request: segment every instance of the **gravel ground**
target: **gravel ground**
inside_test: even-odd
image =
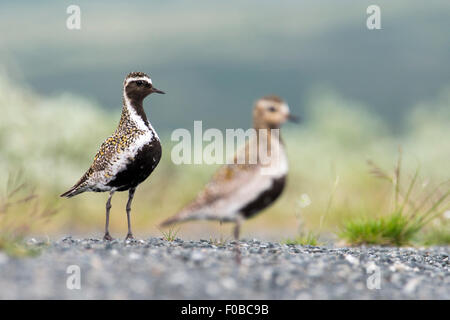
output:
[[[46,245],[30,239],[30,245],[44,248],[38,257],[17,259],[0,253],[0,299],[191,299],[450,299],[450,280],[449,247],[436,247],[423,249],[374,247],[341,248],[286,245],[255,240],[241,241],[241,264],[235,262],[234,243],[215,244],[205,240],[195,241],[177,240],[170,242],[157,238],[128,242],[115,240],[109,243],[94,239],[75,239],[69,237]],[[67,273],[67,268],[72,265],[80,266],[81,289],[67,289],[67,279],[72,275]]]

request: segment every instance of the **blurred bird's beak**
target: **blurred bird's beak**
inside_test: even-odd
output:
[[[152,87],[151,92],[154,93],[165,94],[165,92],[156,88]]]
[[[300,118],[291,114],[290,113],[287,119],[292,122],[297,123],[301,122],[300,121]]]

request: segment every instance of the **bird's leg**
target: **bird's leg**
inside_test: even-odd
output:
[[[234,237],[237,242],[239,241],[240,227],[240,223],[241,223],[239,219],[237,220],[236,221],[236,222],[234,230]]]
[[[114,191],[111,191],[108,199],[106,203],[106,217],[105,230],[105,234],[103,238],[105,240],[111,241],[113,239],[109,233],[109,218],[111,206],[111,200],[114,193]]]
[[[134,195],[136,189],[134,188],[133,188],[129,190],[129,194],[128,201],[126,207],[127,218],[128,228],[128,233],[125,240],[133,240],[134,238],[133,234],[132,234],[130,218],[131,209],[131,205]]]
[[[235,227],[234,230],[234,236],[236,244],[235,245],[236,256],[235,257],[236,262],[239,264],[241,263],[241,255],[239,243],[239,239],[241,223],[241,219],[239,217],[236,221]]]

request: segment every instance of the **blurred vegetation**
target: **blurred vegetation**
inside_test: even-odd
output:
[[[24,182],[20,173],[9,175],[5,190],[2,190],[0,197],[0,251],[3,251],[12,256],[19,257],[32,256],[38,253],[39,250],[35,246],[31,247],[27,245],[25,237],[49,221],[56,213],[55,209],[43,206],[37,194]]]
[[[160,231],[163,237],[163,239],[170,242],[175,240],[177,239],[177,235],[179,231],[179,227],[170,227],[167,231],[160,229]]]
[[[286,125],[283,133],[289,156],[290,170],[286,192],[274,206],[244,224],[243,237],[262,237],[280,241],[287,238],[294,239],[303,231],[306,235],[310,232],[325,239],[333,239],[349,222],[359,219],[377,219],[382,226],[392,224],[392,217],[388,213],[392,205],[392,187],[372,178],[367,169],[366,160],[373,159],[383,167],[392,167],[400,144],[403,149],[403,173],[411,179],[419,163],[422,172],[415,184],[418,189],[437,184],[449,178],[450,166],[450,128],[447,123],[450,118],[450,88],[443,90],[436,98],[413,105],[399,126],[403,129],[396,133],[377,114],[370,112],[365,104],[343,97],[328,87],[318,87],[306,97],[304,123],[297,127]],[[32,232],[57,236],[70,233],[100,237],[103,229],[106,194],[86,193],[69,200],[57,197],[80,177],[89,166],[101,142],[112,133],[119,119],[120,108],[109,113],[88,99],[67,93],[50,96],[38,95],[22,84],[13,83],[4,75],[0,75],[0,107],[2,114],[0,121],[0,184],[6,185],[9,172],[23,170],[26,183],[35,186],[40,202],[59,209],[59,214]],[[138,188],[133,206],[132,219],[137,236],[162,235],[156,225],[192,199],[218,166],[196,165],[175,165],[170,161],[171,141],[163,135],[163,157],[161,163],[149,179]],[[176,236],[184,238],[219,238],[231,234],[231,226],[212,222],[199,222],[182,225]],[[110,227],[113,237],[121,238],[126,235],[125,193],[118,193],[113,199]],[[32,215],[21,206],[9,206],[8,215]],[[443,224],[434,220],[421,231],[421,238]],[[298,212],[298,203],[306,194],[311,203]],[[448,241],[448,229],[441,229],[444,235],[426,241]],[[438,221],[448,221],[443,214]],[[227,127],[234,128],[234,123],[226,123]],[[411,199],[417,202],[416,195],[411,194]],[[301,216],[301,228],[299,228],[298,214]],[[252,113],[250,104],[245,112]],[[157,124],[158,118],[149,117]],[[399,218],[396,225],[404,221]]]
[[[300,233],[294,238],[289,238],[284,241],[285,244],[290,245],[304,245],[317,246],[321,244],[318,239],[317,235],[311,232],[307,232],[309,233]]]
[[[411,244],[413,240],[417,240],[417,234],[432,221],[439,217],[442,217],[447,210],[450,210],[450,201],[446,200],[450,197],[450,187],[448,181],[441,184],[430,191],[423,186],[418,189],[416,184],[419,176],[419,168],[407,184],[402,184],[402,160],[400,151],[397,164],[393,173],[386,172],[370,160],[369,163],[375,176],[389,182],[392,187],[393,192],[393,210],[389,215],[378,217],[367,217],[354,219],[347,222],[339,236],[349,243],[354,245],[365,244],[392,245],[400,246],[404,245]]]
[[[418,242],[428,246],[435,245],[449,245],[450,243],[450,224],[447,222],[445,222],[445,225],[432,228],[432,229],[422,235],[422,239],[421,237]]]

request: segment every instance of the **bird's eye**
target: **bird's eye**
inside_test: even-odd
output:
[[[140,81],[136,81],[137,86],[141,86],[145,83],[143,81],[139,80]]]
[[[271,112],[275,112],[276,110],[277,109],[273,106],[269,106],[271,107],[268,107],[268,110]]]

